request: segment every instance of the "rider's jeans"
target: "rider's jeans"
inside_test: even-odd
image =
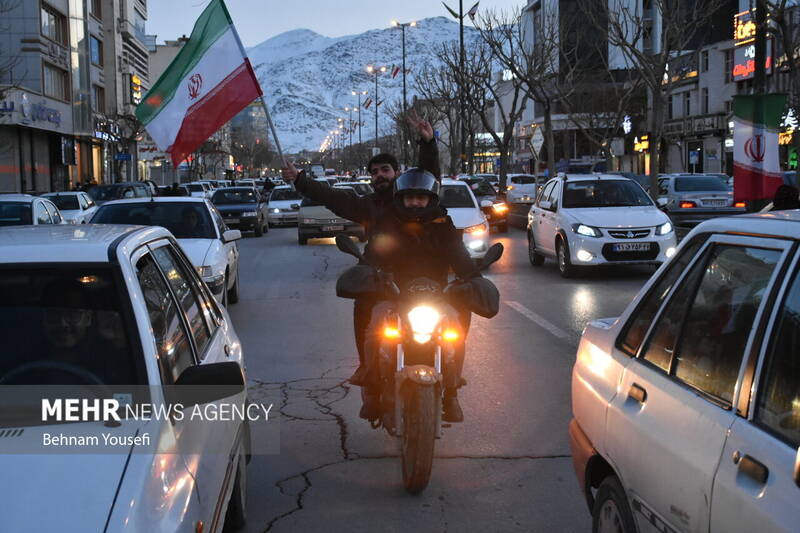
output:
[[[380,378],[379,359],[381,346],[389,348],[383,334],[385,327],[389,324],[397,324],[393,318],[397,313],[397,303],[389,301],[376,302],[372,308],[370,324],[366,331],[364,347],[365,362],[367,369],[367,381],[376,386],[380,385]],[[470,311],[460,312],[450,305],[444,305],[444,321],[458,331],[458,338],[453,347],[452,356],[448,357],[449,350],[443,350],[442,372],[444,388],[453,391],[460,386],[465,354],[465,343],[471,317]]]

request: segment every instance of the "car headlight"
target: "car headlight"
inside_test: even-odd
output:
[[[316,220],[315,219],[305,218],[301,220],[303,224],[316,224]]]
[[[475,237],[479,237],[483,235],[488,232],[488,228],[487,228],[485,223],[481,223],[481,224],[470,226],[464,229],[465,233]]]
[[[277,214],[281,212],[282,211],[278,208],[271,209],[272,213]]]
[[[581,224],[573,224],[572,228],[574,232],[580,235],[591,237],[602,237],[602,234],[599,229],[587,225]]]
[[[247,212],[243,212],[241,216],[244,217],[255,217],[257,216],[257,212],[253,211],[249,211]]]
[[[441,319],[441,314],[435,309],[429,306],[416,306],[408,313],[408,317],[415,341],[421,344],[427,343],[430,339]]]
[[[500,214],[504,213],[508,211],[508,206],[504,203],[496,203],[498,204],[493,204],[492,208],[495,213]]]
[[[673,227],[671,223],[667,222],[662,225],[657,227],[656,230],[656,235],[665,235],[673,231]]]
[[[201,278],[207,278],[212,276],[212,270],[211,266],[202,266],[196,267],[196,269],[198,273]]]

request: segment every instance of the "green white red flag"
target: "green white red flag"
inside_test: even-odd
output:
[[[781,120],[786,102],[785,94],[771,94],[767,95],[734,95],[734,202],[772,199],[777,188],[784,182],[779,160],[779,135]]]
[[[223,0],[212,0],[196,22],[190,38],[170,65],[146,95],[136,110],[136,116],[144,125],[147,132],[161,150],[170,153],[175,167],[227,122],[263,93]]]

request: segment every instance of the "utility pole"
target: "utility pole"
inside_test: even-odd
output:
[[[379,109],[378,111],[379,103],[378,78],[379,74],[387,70],[386,66],[379,67],[371,65],[367,67],[367,71],[375,76],[375,91],[374,95],[375,113],[375,143],[374,147],[378,149],[379,127],[378,117]]]
[[[414,27],[418,24],[414,21],[407,23],[401,23],[395,20],[396,21],[392,21],[392,25],[401,29],[402,39],[402,62],[403,84],[403,112],[406,113],[408,105],[407,102],[406,55],[406,48],[405,31],[406,27]],[[407,161],[407,139],[403,139],[404,135],[401,135],[401,140],[403,144],[403,164],[405,165]],[[401,127],[401,133],[403,132],[402,125]]]
[[[754,60],[755,64],[755,69],[753,81],[753,94],[765,94],[766,80],[765,64],[766,60],[766,35],[767,31],[766,22],[766,13],[767,9],[765,0],[755,0],[756,7],[755,10],[755,23],[756,27]]]
[[[460,124],[461,146],[461,163],[462,173],[467,173],[466,141],[465,128],[465,103],[464,80],[465,56],[464,33],[464,23],[463,0],[459,0],[459,14],[460,36],[460,63],[459,76],[461,83],[459,84],[460,94]]]
[[[361,96],[369,93],[365,90],[361,91],[351,91],[352,96],[357,96],[358,105],[356,109],[358,112],[358,139],[359,145],[362,144],[362,134],[361,129],[362,125],[361,112],[362,103]]]

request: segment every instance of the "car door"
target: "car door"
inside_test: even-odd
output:
[[[754,360],[759,359],[753,397],[739,402],[747,416],[737,418],[730,431],[714,483],[711,513],[711,531],[796,531],[800,522],[800,489],[797,484],[800,477],[800,362],[797,351],[800,344],[800,272],[798,256],[776,301],[776,305],[763,336],[766,340],[760,349],[751,351]]]
[[[762,313],[763,296],[769,292],[788,247],[785,243],[767,239],[716,235],[709,239],[672,290],[651,324],[637,356],[624,371],[618,390],[607,411],[607,453],[612,459],[628,495],[640,531],[708,531],[712,484],[728,431],[735,419],[734,409],[744,354],[751,337],[752,325]]]
[[[189,364],[207,364],[226,361],[229,348],[225,346],[224,332],[219,326],[222,314],[209,300],[208,290],[203,288],[188,261],[174,242],[162,241],[151,246],[152,256],[168,282],[171,292],[178,304],[194,355],[193,359],[186,358],[166,379],[173,382]],[[231,420],[223,424],[210,423],[203,419],[191,419],[188,415],[176,423],[176,433],[186,440],[181,447],[187,458],[188,466],[194,475],[206,511],[208,523],[214,523],[216,510],[220,507],[218,503],[228,485],[232,459],[231,455],[240,436],[238,429],[243,422]],[[226,399],[199,406],[205,412],[231,400]],[[244,401],[243,393],[239,400]]]
[[[546,207],[542,207],[539,228],[541,239],[537,239],[537,249],[543,249],[547,254],[555,255],[555,238],[559,227],[558,220],[558,202],[560,195],[560,190],[561,184],[560,180],[553,180],[554,185],[547,196],[543,201],[547,201]]]
[[[547,250],[544,240],[545,236],[542,230],[542,226],[544,222],[545,214],[549,212],[540,204],[547,201],[557,180],[552,180],[545,185],[543,190],[534,204],[531,212],[532,216],[531,225],[531,230],[536,244],[537,250],[543,253]]]
[[[229,286],[232,287],[238,275],[239,251],[236,241],[226,243],[223,239],[224,232],[228,230],[223,218],[216,206],[207,201],[207,205],[210,211],[220,239],[223,240],[223,247],[230,273]]]
[[[54,204],[46,200],[42,200],[54,224],[60,224],[65,223],[58,209]]]
[[[35,225],[54,224],[51,216],[42,200],[33,200],[33,222]]]

